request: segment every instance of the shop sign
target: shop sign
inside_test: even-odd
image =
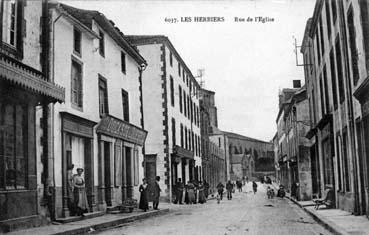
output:
[[[132,124],[119,119],[109,115],[104,117],[103,118],[98,125],[96,132],[124,140],[125,141],[140,145],[141,147],[144,143],[147,135],[146,131]]]

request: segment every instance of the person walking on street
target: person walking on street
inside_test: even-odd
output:
[[[227,199],[230,200],[232,199],[233,183],[232,185],[231,181],[227,181],[229,182],[226,184],[227,195]]]
[[[257,184],[254,180],[252,183],[252,184],[254,195],[257,191]]]
[[[242,188],[243,184],[242,186],[242,181],[238,180],[237,182],[236,180],[236,184],[239,192],[242,192]]]
[[[222,200],[223,196],[224,186],[220,181],[219,184],[217,186],[218,193],[220,197],[220,200]]]
[[[143,178],[142,181],[143,182],[139,187],[140,196],[139,209],[143,209],[145,213],[149,208],[148,201],[148,185],[145,178]]]
[[[153,191],[153,208],[154,210],[158,210],[159,201],[160,195],[161,190],[159,185],[160,177],[161,176],[156,176],[156,180],[154,184]]]

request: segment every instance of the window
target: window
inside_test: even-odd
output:
[[[323,71],[324,87],[325,103],[325,112],[328,113],[330,109],[329,108],[329,97],[328,88],[327,77],[326,66],[324,66]]]
[[[100,75],[99,76],[99,111],[100,117],[101,117],[109,113],[108,102],[107,82],[108,81]]]
[[[183,140],[184,135],[183,130],[184,132],[183,125],[182,123],[180,126],[180,133],[181,137],[180,135],[181,142],[181,146],[183,149],[184,145],[184,138]]]
[[[74,52],[78,54],[79,55],[81,55],[81,33],[78,29],[74,28]]]
[[[325,0],[325,4],[326,16],[327,25],[328,33],[328,37],[330,40],[331,30],[331,23],[330,14],[330,10],[329,1],[331,0]]]
[[[218,147],[221,148],[221,139],[222,138],[218,137]],[[246,152],[245,151],[245,153],[246,153]]]
[[[71,100],[72,106],[74,106],[78,108],[82,108],[83,106],[83,96],[82,77],[82,65],[77,62],[74,60],[72,60],[72,64],[71,83]]]
[[[179,101],[180,113],[184,112],[183,111],[182,100],[182,89],[180,85],[179,85],[178,89],[179,87]]]
[[[328,185],[333,186],[333,163],[331,153],[330,147],[331,149],[330,143],[330,139],[328,138],[324,140],[323,139],[322,145],[323,149],[323,153],[324,163],[323,161],[324,167],[324,181],[325,185]]]
[[[358,60],[358,53],[356,45],[356,36],[355,29],[353,11],[351,7],[348,14],[348,24],[349,40],[351,55],[351,59],[352,73],[354,85],[356,85],[359,79]]]
[[[174,108],[174,101],[175,103],[174,98],[174,83],[173,78],[174,77],[170,76],[170,94],[171,100],[171,104]]]
[[[335,24],[337,17],[337,11],[336,0],[332,0],[331,3],[332,11],[333,19],[333,23]]]
[[[126,73],[126,56],[124,52],[121,52],[121,70],[125,75]]]
[[[8,104],[11,102],[4,102],[0,101],[0,173],[0,190],[11,189],[26,189],[28,177],[27,176],[27,137],[28,129],[27,106],[19,104]]]
[[[169,56],[170,60],[170,65],[172,68],[173,64],[173,55],[171,51],[170,54],[170,58]]]
[[[2,29],[2,41],[14,47],[16,47],[17,39],[17,32],[20,32],[17,30],[18,22],[18,6],[19,2],[15,0],[9,0],[5,1],[0,1],[0,9],[2,4],[3,6],[2,21],[3,28]]]
[[[324,54],[324,31],[322,22],[322,18],[320,17],[319,23],[320,35],[321,51],[321,55],[323,58]]]
[[[172,131],[172,141],[174,147],[176,144],[176,127],[175,120],[176,119],[172,118],[172,127],[171,125]]]
[[[183,67],[182,73],[182,77],[185,78],[185,71]]]
[[[338,106],[337,95],[336,78],[335,66],[334,53],[333,48],[330,53],[330,65],[331,73],[332,89],[333,101],[334,109],[336,110]]]
[[[104,38],[104,34],[100,29],[99,34],[100,37],[99,42],[99,51],[100,55],[104,57],[105,55],[105,45]]]
[[[185,132],[184,130],[185,136],[185,149],[188,149],[188,144],[187,131],[187,127],[185,127]]]
[[[320,96],[319,96],[321,103],[321,116],[322,118],[325,113],[324,98],[325,96],[323,92],[323,84],[322,79],[321,77],[319,81],[320,89]]]
[[[336,135],[336,140],[337,156],[337,165],[338,181],[338,190],[341,191],[343,187],[342,185],[342,181],[341,166],[341,152],[340,148],[341,144],[340,141],[341,137],[339,131]]]
[[[318,66],[320,65],[320,61],[321,59],[320,54],[321,56],[320,51],[320,46],[319,42],[320,44],[318,29],[315,34],[316,35],[315,40],[317,50]]]
[[[195,136],[194,147],[195,155],[198,155],[197,142],[197,136],[195,133],[194,138]]]
[[[340,43],[340,38],[337,34],[335,46],[336,58],[336,63],[337,73],[338,83],[339,93],[340,103],[341,103],[345,100],[344,85],[344,80],[342,66],[341,50]]]
[[[187,116],[190,121],[190,118],[192,114],[191,106],[190,102],[190,98],[188,94],[187,96],[187,111],[188,115]]]
[[[129,122],[130,118],[129,120],[129,96],[128,92],[122,89],[122,97],[123,113],[123,120]]]
[[[184,90],[183,91],[183,98],[184,110],[184,114],[186,118],[187,116],[187,105],[186,102],[187,104],[186,99],[186,94]]]
[[[181,76],[181,66],[179,62],[178,63],[178,75]]]

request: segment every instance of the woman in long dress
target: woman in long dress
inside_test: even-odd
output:
[[[191,182],[189,182],[187,186],[188,197],[189,203],[190,204],[191,204],[195,203],[196,199],[195,196],[195,187],[193,183]]]
[[[139,188],[140,196],[139,209],[141,209],[145,211],[145,212],[149,209],[148,200],[148,185],[145,178],[141,180],[144,182],[141,184]]]
[[[77,168],[77,174],[75,174],[73,178],[74,186],[74,204],[76,207],[76,214],[80,216],[84,216],[84,212],[85,214],[88,210],[87,211],[88,206],[87,197],[85,187],[85,181],[82,175],[83,171],[83,169],[81,168]]]
[[[200,181],[199,185],[198,190],[199,197],[198,202],[202,204],[206,202],[205,192],[205,188],[204,186]]]

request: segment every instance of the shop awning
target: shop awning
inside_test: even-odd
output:
[[[57,102],[64,102],[65,98],[65,90],[64,88],[46,80],[46,79],[41,72],[30,67],[10,57],[0,53],[0,81],[3,80],[20,87],[40,95],[43,95]]]
[[[174,154],[181,158],[194,159],[194,153],[191,151],[183,148],[177,145],[175,145],[173,151]]]
[[[147,131],[134,125],[130,123],[117,118],[110,115],[105,115],[101,120],[97,127],[96,133],[97,131],[97,133],[121,139],[125,141],[133,143],[141,146],[144,145],[145,140],[147,135]]]

